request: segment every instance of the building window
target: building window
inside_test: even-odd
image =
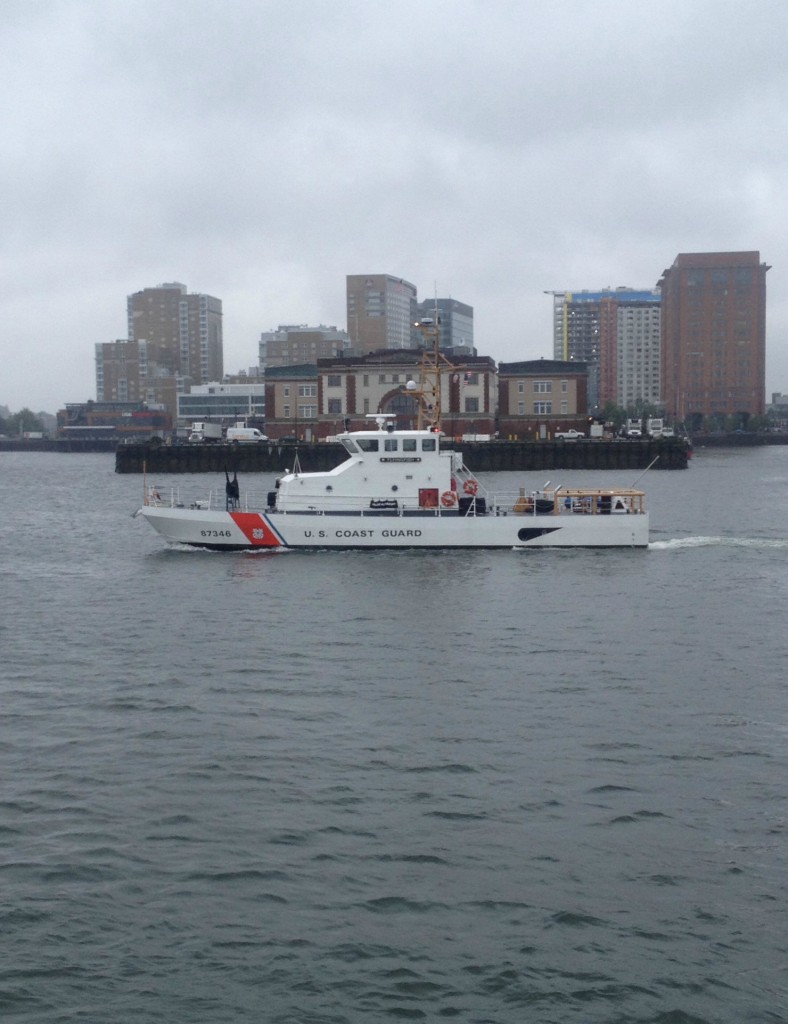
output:
[[[315,418],[317,415],[317,405],[302,405],[298,407],[299,417],[306,419]]]
[[[364,398],[363,403],[363,412],[365,415],[369,413],[370,409],[370,402],[368,398]]]
[[[283,408],[283,418],[289,418],[290,414],[290,406],[288,405],[284,405]]]
[[[283,397],[288,398],[290,395],[290,386],[288,385],[284,385],[283,388]]]
[[[311,398],[317,396],[317,385],[300,385],[298,389],[298,396],[304,398]]]
[[[561,381],[561,392],[565,394],[568,393],[568,381],[564,380],[565,381]]]
[[[342,403],[341,399],[328,399],[327,408],[328,415],[338,415],[342,413]]]
[[[464,375],[464,383],[470,385],[478,385],[479,381],[479,374],[475,372],[469,372]]]
[[[552,392],[552,381],[535,381],[533,387],[534,394],[548,394]]]
[[[392,377],[391,382],[394,383],[399,383],[399,374],[393,374]]]
[[[534,413],[538,415],[552,414],[552,401],[538,401],[534,403]]]
[[[340,387],[342,383],[342,379],[340,375],[329,374],[327,377],[327,387]]]
[[[464,402],[464,411],[467,413],[475,413],[479,412],[479,399],[476,397],[465,397]]]
[[[365,387],[369,387],[369,375],[363,375],[363,386]]]
[[[524,394],[525,392],[525,384],[523,381],[519,381],[517,386],[518,394]]]
[[[385,374],[380,374],[378,379],[378,383],[381,384],[385,384],[386,380]]]
[[[525,405],[524,401],[519,401],[517,405],[517,411],[518,415],[525,415]]]
[[[561,414],[568,414],[568,401],[562,400],[560,404],[560,408]]]

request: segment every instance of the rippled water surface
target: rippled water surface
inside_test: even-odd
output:
[[[689,471],[650,473],[644,482],[652,512],[652,544],[647,551],[272,553],[222,554],[170,549],[133,512],[141,499],[141,478],[115,475],[110,455],[0,454],[0,650],[0,882],[0,1011],[7,1022],[358,1024],[391,1020],[559,1024],[788,1022],[786,895],[788,587],[788,450],[698,452]],[[560,482],[632,482],[631,474],[573,474]],[[208,477],[161,478],[186,490],[214,485]],[[538,486],[544,480],[502,476],[486,482]]]

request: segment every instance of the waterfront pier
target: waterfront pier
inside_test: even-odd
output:
[[[686,469],[690,452],[688,444],[680,439],[564,442],[560,441],[511,441],[467,442],[457,445],[474,472],[578,470],[643,470],[656,459],[653,469]],[[116,452],[116,473],[158,473],[245,472],[279,473],[292,468],[296,455],[303,470],[324,471],[332,469],[347,458],[344,448],[338,443],[279,442],[271,441],[257,444],[133,444],[119,446]],[[453,442],[443,441],[442,448],[454,448]]]

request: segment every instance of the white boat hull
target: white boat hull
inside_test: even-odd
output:
[[[171,543],[217,549],[288,549],[475,548],[519,549],[532,548],[618,547],[644,548],[649,544],[649,513],[596,515],[567,514],[553,515],[511,514],[467,516],[440,512],[417,515],[325,514],[306,512],[262,512],[189,509],[164,505],[146,505],[138,511],[164,539]]]

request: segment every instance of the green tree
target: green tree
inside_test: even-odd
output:
[[[623,425],[626,419],[626,411],[610,400],[605,404],[602,415],[605,423],[612,423],[617,430]]]
[[[44,427],[40,419],[28,408],[24,408],[17,413],[11,415],[6,421],[6,429],[4,432],[10,435],[20,435],[27,431],[43,431]]]

